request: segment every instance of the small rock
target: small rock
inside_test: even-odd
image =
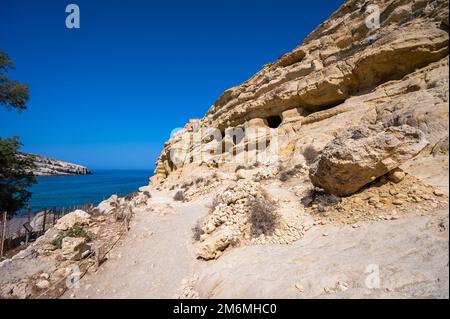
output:
[[[302,285],[298,283],[297,284],[296,282],[295,287],[299,292],[304,292],[304,288],[303,285]]]
[[[103,215],[99,215],[101,216],[98,216],[94,219],[99,222],[103,222],[106,221],[106,217]]]
[[[389,192],[392,196],[394,196],[398,194],[398,191],[393,189],[390,189]]]
[[[399,183],[400,182],[404,179],[405,175],[405,174],[401,169],[397,168],[393,170],[391,170],[388,174],[388,179],[393,182],[395,183]]]
[[[395,198],[398,199],[407,199],[408,197],[408,196],[404,194],[399,193],[395,195]]]
[[[48,280],[46,279],[50,279],[48,278],[50,277],[48,273],[42,273],[41,275],[40,273],[40,278]]]
[[[337,288],[341,291],[346,291],[349,287],[348,283],[344,282],[338,282],[337,284]]]
[[[441,190],[437,189],[436,188],[433,192],[435,196],[441,197],[445,195],[444,194]]]
[[[50,286],[50,282],[47,280],[40,280],[36,283],[36,287],[40,289],[48,289]]]
[[[332,293],[332,289],[328,287],[325,287],[324,290],[324,292],[328,294]]]
[[[403,205],[403,201],[399,199],[395,199],[392,203],[395,205],[399,206]]]

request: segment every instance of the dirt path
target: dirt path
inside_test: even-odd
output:
[[[207,207],[201,203],[192,203],[186,204],[174,202],[171,193],[161,192],[154,192],[152,200],[153,206],[157,208],[153,211],[143,209],[137,210],[128,234],[109,254],[108,259],[96,274],[87,274],[80,282],[80,288],[67,291],[64,297],[81,298],[172,298],[176,296],[181,285],[181,281],[190,274],[196,261],[192,241],[192,228],[199,217],[206,213]],[[172,206],[172,210],[168,204]]]
[[[339,225],[313,226],[302,239],[288,245],[266,245],[235,248],[225,252],[219,259],[207,262],[196,260],[195,253],[196,245],[192,240],[192,228],[198,219],[207,213],[206,202],[177,203],[172,200],[173,193],[154,191],[152,199],[153,210],[147,209],[136,210],[129,234],[109,253],[108,259],[95,274],[88,273],[80,282],[80,288],[67,291],[63,298],[172,298],[181,296],[183,279],[188,279],[189,287],[198,296],[204,298],[336,298],[383,297],[400,298],[417,297],[448,298],[448,209],[440,210],[429,215],[374,222],[360,222],[357,226]],[[381,285],[375,289],[366,286],[368,271],[379,271]]]

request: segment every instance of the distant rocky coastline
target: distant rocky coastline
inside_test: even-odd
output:
[[[26,153],[21,154],[27,157],[32,158],[35,164],[36,168],[33,172],[35,176],[48,176],[71,175],[87,175],[92,173],[89,169],[83,166],[75,164],[53,159],[52,158],[44,157],[34,154]]]

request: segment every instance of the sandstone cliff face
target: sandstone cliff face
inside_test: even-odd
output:
[[[370,219],[378,213],[391,215],[398,206],[405,207],[434,196],[433,190],[417,181],[418,190],[407,190],[415,181],[415,174],[426,169],[444,177],[448,169],[448,65],[448,0],[426,1],[386,0],[364,1],[348,0],[294,50],[281,56],[276,62],[269,64],[243,84],[225,91],[201,119],[192,119],[166,142],[149,186],[160,189],[184,189],[187,200],[215,196],[209,215],[198,224],[200,246],[198,256],[205,259],[217,258],[228,246],[248,244],[289,243],[302,237],[307,228],[308,214],[303,214],[305,208],[322,215],[330,205],[349,218]],[[268,209],[269,202],[255,205],[254,199],[265,198],[264,193],[287,179],[295,175],[296,185],[288,189],[272,191],[271,197],[278,200],[294,189],[305,207],[298,207],[287,199]],[[275,231],[251,232],[253,213],[263,214],[266,210],[277,211]],[[408,194],[399,193],[395,188],[405,177],[404,169],[410,176],[402,184]],[[223,195],[231,192],[237,200],[223,202]],[[433,182],[428,174],[419,176]],[[370,196],[372,187],[379,190]],[[260,220],[269,216],[258,216]]]
[[[32,158],[36,168],[33,173],[37,176],[43,176],[66,175],[84,175],[91,174],[91,171],[87,168],[83,166],[66,162],[53,159],[33,154],[26,153],[22,155]]]
[[[311,145],[320,152],[326,144],[351,126],[382,124],[386,126],[409,125],[422,131],[431,147],[448,137],[448,1],[400,0],[357,1],[351,0],[345,2],[333,15],[315,30],[294,50],[281,56],[276,62],[264,66],[262,70],[242,84],[223,93],[202,119],[189,121],[184,128],[167,142],[156,164],[155,174],[151,181],[154,186],[182,179],[185,175],[200,166],[233,170],[237,164],[229,159],[231,155],[241,152],[246,160],[260,153],[265,153],[265,158],[256,162],[273,161],[274,157],[287,165],[293,165],[305,162],[304,150]],[[261,138],[268,140],[268,144],[278,144],[273,149],[255,150],[249,149],[249,144]],[[235,139],[233,128],[243,128],[243,136]],[[372,16],[379,12],[379,27],[373,23]],[[198,131],[201,142],[197,142],[193,136]],[[203,157],[195,154],[210,154],[212,149],[213,156]]]

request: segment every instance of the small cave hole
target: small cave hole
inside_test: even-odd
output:
[[[282,121],[282,118],[278,115],[274,115],[276,116],[270,116],[266,118],[267,124],[270,128],[278,128],[280,125]]]

